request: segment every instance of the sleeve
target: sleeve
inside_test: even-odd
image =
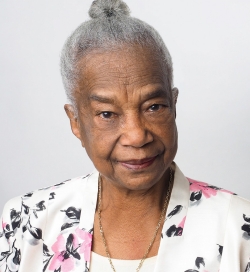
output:
[[[231,200],[230,207],[228,214],[227,225],[224,240],[224,245],[223,249],[221,267],[220,272],[226,272],[230,271],[237,272],[250,272],[250,202],[244,199],[237,196],[232,196]]]
[[[18,271],[21,259],[21,254],[20,248],[17,241],[17,231],[21,224],[21,198],[17,197],[7,202],[4,207],[3,212],[1,217],[0,230],[0,272],[11,271],[15,272]]]

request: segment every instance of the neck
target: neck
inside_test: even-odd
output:
[[[122,213],[129,213],[130,211],[135,214],[140,213],[145,210],[148,211],[153,208],[157,208],[161,209],[165,194],[164,193],[167,184],[160,182],[156,184],[148,190],[138,191],[134,191],[121,189],[108,182],[103,182],[102,189],[102,212],[107,212],[110,208],[113,212]]]
[[[145,190],[131,190],[122,188],[114,185],[115,184],[104,179],[102,181],[101,204],[101,208],[102,214],[110,217],[114,217],[117,222],[119,218],[123,218],[126,222],[128,218],[132,219],[128,221],[131,221],[141,219],[145,219],[153,214],[157,217],[161,213],[165,199],[169,184],[170,174],[170,170],[168,170],[157,183],[150,188]]]
[[[128,259],[139,259],[145,254],[145,250],[149,246],[149,242],[153,241],[152,244],[147,255],[149,257],[157,255],[160,241],[162,227],[164,222],[163,217],[166,210],[167,201],[170,195],[169,187],[169,171],[167,171],[165,175],[153,186],[150,189],[137,191],[127,190],[122,189],[115,186],[110,182],[103,180],[100,184],[99,190],[101,198],[97,204],[98,210],[95,216],[93,251],[103,256],[107,255],[104,248],[102,238],[100,234],[100,224],[102,224],[105,238],[108,242],[109,252],[113,258]],[[99,216],[99,210],[101,213],[101,220]],[[153,240],[152,239],[153,234],[155,235]]]

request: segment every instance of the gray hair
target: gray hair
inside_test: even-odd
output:
[[[122,0],[94,0],[89,11],[89,15],[91,19],[81,24],[70,36],[65,43],[61,55],[61,73],[64,86],[68,98],[76,111],[76,105],[75,101],[74,88],[79,79],[79,69],[77,69],[77,65],[83,57],[95,50],[106,50],[110,51],[122,45],[139,45],[143,47],[148,47],[153,50],[162,61],[167,74],[167,78],[170,89],[173,87],[173,72],[171,56],[161,37],[155,29],[146,23],[136,18],[130,16],[130,11],[127,5]]]

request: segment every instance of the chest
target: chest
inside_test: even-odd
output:
[[[135,226],[131,225],[127,228],[123,226],[124,227],[119,227],[113,226],[112,222],[107,223],[102,225],[103,235],[100,230],[100,226],[97,213],[96,213],[94,222],[92,246],[92,251],[102,256],[107,256],[108,252],[114,259],[125,259],[130,260],[141,259],[145,254],[147,258],[152,257],[157,255],[161,239],[161,235],[162,225],[158,231],[156,231],[156,226],[153,225],[150,229],[141,227],[140,226]],[[141,225],[145,225],[144,221]]]

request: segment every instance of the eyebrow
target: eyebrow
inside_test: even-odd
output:
[[[168,94],[166,90],[161,89],[157,89],[143,96],[143,99],[144,101],[159,97],[167,98],[168,96]],[[89,100],[100,102],[100,103],[113,104],[115,103],[113,98],[107,97],[100,95],[93,94],[89,96]]]
[[[89,100],[97,101],[98,102],[109,104],[114,104],[114,99],[107,97],[99,95],[97,95],[93,94],[89,96]]]
[[[157,89],[153,91],[149,93],[148,93],[144,96],[143,97],[145,101],[148,100],[159,97],[166,98],[168,97],[168,94],[166,90],[161,89]]]

